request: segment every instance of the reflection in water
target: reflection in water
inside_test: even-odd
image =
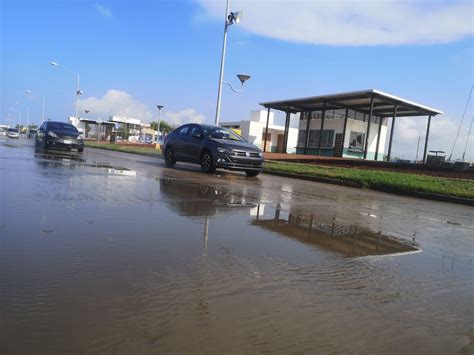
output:
[[[102,169],[110,175],[136,176],[136,171],[127,168],[115,166],[106,163],[98,162],[88,162],[84,159],[82,154],[74,151],[64,151],[60,150],[56,151],[50,150],[45,150],[36,148],[34,156],[37,165],[46,168],[59,168],[66,167],[70,168],[89,167]]]
[[[255,195],[245,186],[233,184],[228,186],[217,184],[212,185],[201,182],[169,178],[169,177],[160,178],[160,191],[165,198],[169,208],[181,215],[192,217],[208,217],[216,215],[220,213],[227,213],[237,210],[249,210],[256,207],[260,197],[260,194]]]
[[[306,215],[282,211],[281,205],[277,203],[273,218],[269,219],[262,218],[265,209],[269,214],[271,207],[259,202],[260,198],[250,193],[244,185],[213,185],[185,180],[166,178],[161,178],[160,183],[161,193],[168,197],[167,202],[170,208],[182,215],[193,217],[206,217],[204,224],[205,245],[207,250],[207,231],[209,227],[209,217],[219,214],[229,213],[236,208],[249,214],[251,224],[303,243],[312,245],[322,249],[343,254],[347,256],[362,256],[420,252],[419,248],[415,243],[385,235],[380,232],[375,232],[366,227],[357,225],[347,225],[336,223],[336,216],[332,217],[330,221],[323,217],[316,214]],[[281,218],[284,214],[287,218]]]
[[[317,214],[308,216],[289,213],[287,219],[280,218],[281,210],[281,206],[278,204],[275,209],[275,213],[273,219],[262,219],[257,213],[257,218],[252,222],[253,224],[287,237],[297,240],[303,243],[314,245],[320,248],[350,256],[384,255],[389,254],[418,252],[420,251],[415,244],[396,238],[384,235],[380,232],[374,232],[366,228],[356,225],[344,225],[336,223],[336,218],[329,222],[318,220]]]

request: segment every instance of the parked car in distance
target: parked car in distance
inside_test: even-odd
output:
[[[9,128],[7,131],[7,136],[10,138],[18,139],[20,138],[20,134],[18,130],[19,129],[13,128]]]
[[[46,149],[52,149],[56,148],[63,149],[76,149],[81,153],[84,149],[84,143],[82,135],[76,128],[74,125],[65,122],[47,121],[42,124],[38,130],[35,141],[36,146]]]
[[[187,124],[179,127],[167,135],[164,141],[163,151],[165,162],[167,166],[174,166],[177,161],[187,162],[200,164],[203,172],[212,173],[218,168],[242,171],[246,172],[247,176],[256,176],[263,170],[264,164],[264,159],[262,151],[255,145],[247,142],[241,137],[233,131],[228,129],[209,125]]]

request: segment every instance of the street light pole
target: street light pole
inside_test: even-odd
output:
[[[227,35],[228,21],[227,17],[229,12],[229,0],[226,1],[226,7],[224,29],[223,41],[221,57],[220,71],[218,87],[218,91],[216,111],[215,118],[215,125],[218,126],[220,117],[221,106],[222,84],[224,73],[225,58],[226,52]]]
[[[160,137],[160,126],[161,118],[160,120],[161,114],[161,110],[165,107],[162,105],[156,105],[156,106],[158,109],[158,123],[157,127],[158,137],[159,135],[158,140]]]
[[[76,86],[76,91],[75,110],[75,118],[78,119],[78,102],[79,94],[80,96],[83,92],[84,91],[80,90],[80,75],[67,68],[61,65],[61,67],[75,76],[76,78],[77,85]],[[59,63],[53,61],[49,63],[53,66],[58,67],[60,66]]]
[[[221,57],[220,71],[218,87],[217,103],[216,107],[215,122],[216,127],[219,125],[221,106],[222,88],[222,84],[227,82],[223,82],[224,76],[224,69],[226,52],[227,36],[227,28],[235,23],[239,24],[243,13],[241,11],[233,12],[229,12],[229,0],[226,0],[226,8],[224,28],[223,41]]]
[[[42,114],[41,123],[45,122],[44,121],[45,111],[45,97],[43,94],[43,101],[42,110]]]
[[[30,106],[28,101],[27,104],[27,124],[26,122],[27,130],[27,135],[29,135],[29,118]],[[31,95],[31,91],[30,90],[26,90],[25,92],[27,95]]]

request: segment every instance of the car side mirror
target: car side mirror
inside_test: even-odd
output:
[[[192,134],[192,137],[201,139],[202,137],[202,133],[196,132]]]

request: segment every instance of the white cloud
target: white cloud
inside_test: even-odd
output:
[[[153,117],[153,115],[149,108],[146,104],[134,99],[131,95],[123,91],[111,89],[101,98],[89,97],[79,101],[80,111],[89,110],[92,117],[97,117],[101,115],[102,119],[107,118],[112,115],[125,116],[127,117],[140,119],[144,121],[150,121]]]
[[[145,122],[156,121],[156,107],[154,110],[148,105],[135,99],[129,93],[120,90],[110,89],[105,95],[100,98],[92,97],[85,98],[79,101],[79,107],[81,114],[86,110],[90,111],[89,116],[93,118],[100,117],[103,119],[107,119],[112,115],[122,116],[139,119]],[[164,111],[162,114],[162,120],[174,125],[180,125],[186,123],[201,123],[205,121],[205,116],[201,114],[194,108],[185,108],[176,112],[170,111]]]
[[[427,118],[422,117],[412,118],[408,117],[404,118],[399,117],[396,121],[393,142],[393,155],[403,156],[407,158],[415,159],[418,137],[421,137],[418,157],[421,159],[423,153],[427,124]],[[433,117],[431,123],[428,150],[441,150],[446,152],[447,159],[451,153],[456,135],[459,127],[459,123],[447,117]],[[461,157],[465,147],[467,136],[468,126],[464,125],[461,129],[453,155],[453,159]],[[466,158],[473,159],[472,152],[472,141],[466,152]],[[388,139],[386,145],[388,148]]]
[[[100,4],[95,4],[95,8],[98,14],[106,18],[108,18],[112,17],[112,13],[111,9],[108,8]]]
[[[472,17],[473,6],[470,0],[435,1],[421,0],[365,0],[361,1],[349,0],[284,0],[233,0],[232,9],[244,10],[243,19],[238,26],[258,35],[294,42],[333,45],[390,45],[444,43],[455,41],[473,34]],[[225,2],[213,0],[197,0],[210,17],[220,20],[225,10]]]
[[[164,120],[173,125],[180,125],[186,123],[202,123],[205,121],[205,117],[203,114],[199,114],[196,109],[192,108],[186,108],[188,109],[183,109],[177,112],[165,112],[164,116]]]

